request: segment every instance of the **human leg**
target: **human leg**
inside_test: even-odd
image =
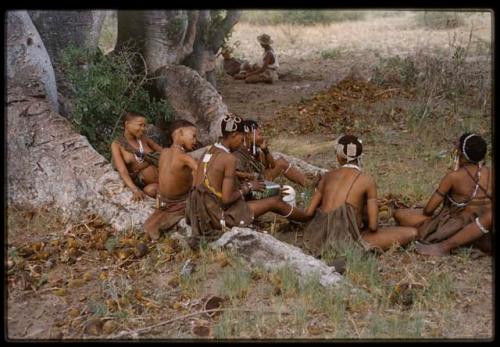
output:
[[[289,162],[282,158],[278,158],[280,159],[275,160],[275,167],[271,169],[267,169],[264,174],[267,179],[273,180],[277,177],[282,173],[290,180],[301,185],[301,186],[305,186],[307,180],[304,174],[291,165]]]
[[[151,183],[144,187],[143,191],[149,196],[155,199],[158,191],[158,183]]]
[[[402,226],[414,227],[415,226],[430,218],[430,217],[423,215],[423,209],[396,209],[393,213],[393,218],[395,219],[396,223]]]
[[[450,250],[460,246],[468,244],[472,242],[484,238],[486,240],[492,225],[492,214],[490,210],[467,225],[459,231],[447,239],[441,242],[433,244],[427,244],[417,243],[416,247],[416,251],[421,254],[427,255],[440,256],[448,254]],[[482,226],[484,230],[480,230]]]
[[[418,232],[416,228],[412,227],[405,227],[398,226],[394,227],[387,227],[379,228],[376,232],[372,232],[368,230],[361,233],[362,239],[372,245],[380,247],[384,251],[392,247],[392,245],[396,243],[400,245],[400,246],[404,246],[417,238]]]
[[[304,222],[309,219],[303,210],[289,205],[282,200],[280,196],[274,196],[266,199],[254,200],[248,201],[248,205],[253,212],[255,218],[268,212],[273,212],[281,215],[287,218],[295,221]]]

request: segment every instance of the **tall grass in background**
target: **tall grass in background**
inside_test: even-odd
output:
[[[367,11],[331,10],[320,10],[298,9],[296,10],[271,10],[267,11],[263,10],[254,10],[244,11],[239,22],[260,25],[292,24],[293,25],[305,25],[326,24],[338,22],[358,20],[362,20],[366,17]]]

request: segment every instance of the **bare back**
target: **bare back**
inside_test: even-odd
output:
[[[207,177],[210,184],[217,192],[222,192],[223,181],[225,174],[226,165],[229,161],[235,163],[236,159],[233,155],[225,152],[217,148],[212,147],[210,151],[212,156],[207,166]],[[202,160],[205,156],[203,154],[201,162],[199,162],[194,184],[196,185],[203,184],[204,174],[204,164]]]
[[[364,206],[367,187],[367,181],[364,176],[367,174],[361,173],[355,169],[347,168],[340,168],[335,170],[330,171],[325,175],[320,208],[323,212],[327,213],[336,209],[346,202],[361,210]]]
[[[473,180],[476,176],[478,169],[478,167],[463,167],[449,175],[449,179],[451,180],[451,187],[450,192],[453,198],[458,201],[465,200],[469,198],[474,190],[477,183]],[[490,167],[481,167],[481,174],[479,180],[479,184],[483,189],[479,188],[475,197],[478,198],[482,198],[492,194],[492,187],[491,180],[492,180]]]
[[[192,186],[193,182],[192,167],[189,166],[189,160],[194,160],[177,148],[167,148],[162,150],[159,161],[159,192],[161,196],[171,199],[174,199],[187,193]]]

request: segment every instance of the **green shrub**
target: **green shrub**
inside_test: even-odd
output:
[[[465,25],[464,15],[458,12],[432,11],[425,11],[419,13],[416,17],[417,24],[426,28],[438,30],[447,29],[451,29],[459,27]]]
[[[405,86],[412,86],[415,84],[417,76],[417,72],[414,61],[409,57],[401,58],[399,55],[387,58],[380,58],[379,62],[374,69],[372,77],[373,82],[379,85],[388,85],[401,84]]]
[[[136,67],[143,63],[139,54],[126,49],[122,51],[105,56],[98,50],[94,52],[79,48],[69,47],[61,54],[63,71],[71,86],[73,110],[70,118],[76,129],[87,138],[94,148],[108,159],[110,159],[110,144],[123,130],[121,118],[125,110],[134,110],[145,115],[149,122],[154,123],[161,119],[168,123],[171,119],[172,109],[166,100],[155,100],[149,94],[147,89],[149,81],[144,74],[135,71]]]
[[[333,60],[339,58],[341,55],[342,54],[340,49],[339,48],[336,48],[332,49],[322,50],[320,53],[322,59],[331,59]]]

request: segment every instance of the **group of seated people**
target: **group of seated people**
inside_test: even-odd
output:
[[[274,159],[257,121],[244,119],[232,113],[221,118],[219,122],[219,140],[208,148],[198,161],[186,153],[196,149],[198,129],[186,120],[174,120],[170,126],[171,147],[163,148],[144,135],[146,120],[142,114],[128,112],[124,118],[124,136],[112,143],[113,163],[126,184],[133,192],[133,200],[139,200],[147,195],[157,199],[156,211],[144,223],[144,231],[155,241],[184,217],[192,228],[191,245],[197,245],[202,239],[213,240],[232,227],[248,227],[253,225],[256,218],[268,212],[276,213],[292,221],[306,224],[304,232],[304,245],[311,254],[319,258],[325,250],[339,242],[351,242],[367,250],[385,251],[395,244],[403,246],[417,239],[416,252],[428,255],[442,255],[459,246],[473,244],[484,252],[491,252],[491,232],[492,226],[491,203],[492,176],[491,169],[483,164],[487,147],[483,137],[472,133],[462,135],[456,145],[456,167],[445,176],[423,209],[396,209],[393,215],[398,226],[378,227],[377,187],[373,176],[362,170],[361,161],[363,146],[361,140],[352,135],[344,135],[335,140],[335,153],[339,166],[320,176],[306,175],[282,158]],[[299,185],[315,188],[309,206],[300,208],[285,198],[287,193],[283,188],[271,190],[272,181],[281,175]],[[155,151],[160,152],[158,167],[146,160]],[[442,209],[434,213],[442,203]]]
[[[225,72],[234,78],[239,80],[243,80],[247,83],[267,83],[271,84],[279,79],[278,74],[279,62],[276,54],[271,45],[273,42],[269,35],[263,34],[256,37],[261,46],[264,50],[261,64],[256,63],[251,64],[247,61],[242,60],[232,57],[232,48],[226,47],[220,51],[223,58],[223,68]]]

